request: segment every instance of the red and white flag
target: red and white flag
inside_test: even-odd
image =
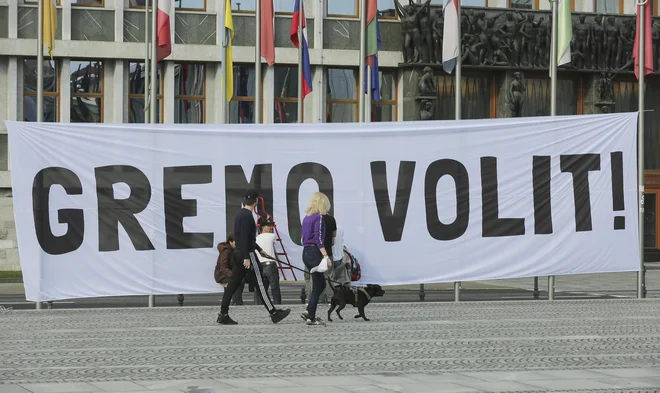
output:
[[[261,19],[260,23],[261,27],[261,38],[260,36],[261,44],[261,55],[267,62],[270,67],[275,63],[275,53],[274,30],[274,13],[273,0],[262,0],[261,5]]]
[[[157,21],[157,61],[159,62],[171,54],[172,50],[170,23],[170,17],[169,13],[171,8],[171,0],[158,0]]]
[[[654,66],[652,43],[652,29],[651,8],[651,2],[648,2],[644,8],[644,49],[644,75],[646,75],[653,72]],[[641,37],[640,32],[640,6],[636,5],[636,30],[633,53],[633,59],[635,59],[634,72],[636,77],[639,78],[639,70],[640,66],[639,62],[640,48],[639,38]]]

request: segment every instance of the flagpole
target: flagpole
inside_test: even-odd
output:
[[[262,17],[261,12],[262,0],[257,0],[255,13],[256,21],[255,57],[255,105],[254,122],[257,124],[261,123],[262,105],[262,100],[261,81],[262,77],[261,60],[261,19]]]
[[[44,98],[43,75],[43,64],[44,60],[43,51],[43,23],[44,1],[53,1],[51,0],[39,0],[38,5],[38,25],[37,48],[37,122],[43,122],[43,102]]]
[[[227,49],[225,45],[226,36],[225,17],[227,11],[226,8],[226,0],[219,0],[220,3],[221,30],[222,28],[221,41],[221,52],[220,61],[222,86],[219,92],[218,102],[219,100],[220,109],[219,124],[223,124],[227,123],[227,112],[226,97],[227,81],[226,76],[227,72],[226,61],[226,53]]]
[[[366,29],[367,7],[367,0],[361,0],[360,21],[360,41],[359,64],[359,79],[358,98],[359,96],[358,104],[359,108],[358,113],[358,122],[365,122],[365,95],[363,90],[365,85],[365,70],[366,62],[365,58],[366,48]]]
[[[557,79],[558,52],[558,36],[557,38],[558,30],[558,4],[557,0],[550,0],[552,4],[552,31],[550,65],[551,103],[551,116],[556,116],[557,87],[556,83]],[[548,300],[554,300],[555,280],[555,276],[548,276]]]
[[[158,123],[157,114],[158,114],[156,109],[157,105],[158,76],[157,67],[157,51],[158,47],[157,30],[158,26],[157,20],[158,0],[152,0],[152,37],[151,41],[153,45],[151,46],[152,52],[151,54],[150,95],[151,110],[149,111],[150,115],[150,122],[154,124]]]
[[[457,1],[457,19],[458,21],[457,26],[458,48],[458,55],[456,59],[455,80],[455,120],[461,120],[462,98],[462,60],[461,17],[461,2]],[[459,302],[460,300],[461,282],[454,282],[454,298],[455,302]]]
[[[150,52],[149,37],[150,35],[148,31],[149,21],[149,1],[145,0],[145,51],[144,72],[143,76],[144,80],[144,100],[145,104],[144,111],[144,122],[149,124],[150,120],[150,109],[151,111],[150,96]]]
[[[372,73],[373,71],[371,66],[367,66],[366,76],[366,83],[367,85],[365,99],[365,112],[364,114],[365,118],[364,122],[371,122],[372,96]]]
[[[298,35],[298,88],[297,95],[298,93],[297,112],[297,122],[302,124],[303,120],[303,52],[303,26],[304,0],[299,0],[299,8]]]
[[[645,76],[646,69],[645,68],[645,22],[646,17],[645,10],[647,0],[637,0],[639,7],[637,16],[639,19],[639,40],[638,44],[639,68],[639,77],[638,98],[639,102],[638,129],[638,194],[639,207],[638,212],[639,216],[638,221],[639,240],[640,262],[640,269],[638,273],[637,292],[637,298],[644,298],[644,232],[644,195],[644,113],[645,105],[644,98]]]

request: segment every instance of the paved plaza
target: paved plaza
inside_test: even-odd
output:
[[[345,309],[343,322],[336,319],[325,328],[305,326],[296,313],[303,308],[295,305],[291,317],[274,326],[261,306],[232,307],[232,316],[241,323],[236,326],[220,326],[215,323],[217,307],[200,307],[0,311],[0,393],[158,392],[163,393],[240,393],[455,392],[651,392],[660,391],[660,299],[618,300],[581,300],[440,303],[372,304],[366,309],[371,322],[353,319],[354,309]]]

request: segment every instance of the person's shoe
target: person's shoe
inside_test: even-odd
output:
[[[273,323],[277,323],[281,321],[287,317],[290,313],[290,309],[284,309],[286,310],[278,309],[272,314],[271,315],[271,319]]]
[[[323,322],[320,318],[316,317],[314,320],[308,319],[307,318],[306,325],[311,326],[326,326],[325,322]]]
[[[238,323],[230,318],[228,315],[229,314],[219,314],[217,319],[217,323],[224,325],[237,325]]]
[[[307,321],[309,318],[308,312],[306,311],[305,311],[301,314],[301,318],[305,321]]]

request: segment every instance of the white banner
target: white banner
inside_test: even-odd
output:
[[[639,270],[636,164],[636,113],[538,118],[360,124],[215,125],[61,124],[8,122],[16,227],[27,300],[40,301],[101,296],[221,292],[213,277],[218,243],[225,240],[248,184],[260,189],[279,229],[292,262],[301,269],[300,228],[304,210],[312,193],[320,189],[330,197],[337,222],[345,229],[345,243],[361,262],[363,283],[392,285]]]

